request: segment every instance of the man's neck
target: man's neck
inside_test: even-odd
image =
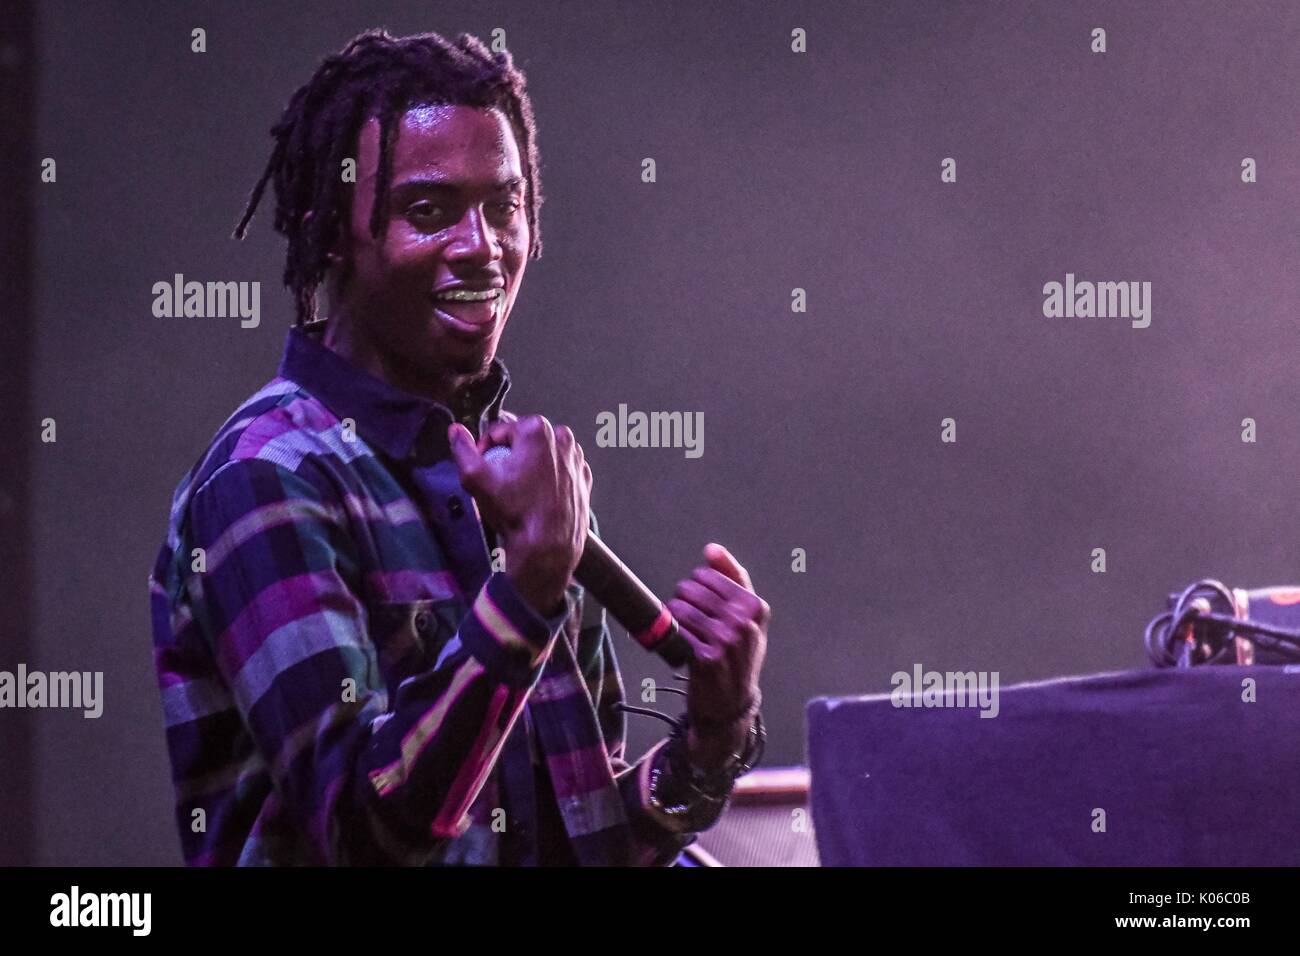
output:
[[[325,322],[322,343],[358,368],[400,390],[445,405],[458,420],[476,411],[469,397],[472,386],[487,374],[467,374],[447,370],[438,375],[419,375],[395,357],[387,356],[363,336],[357,334],[352,323],[331,318]]]

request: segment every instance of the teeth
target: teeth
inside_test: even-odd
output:
[[[437,294],[434,298],[447,301],[477,302],[494,300],[500,296],[502,289],[491,289],[486,291],[452,290]]]

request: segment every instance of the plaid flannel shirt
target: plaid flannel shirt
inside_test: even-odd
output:
[[[190,865],[486,864],[574,861],[584,865],[668,865],[696,837],[648,803],[651,762],[665,766],[666,737],[634,764],[627,762],[623,687],[604,610],[571,582],[561,612],[545,620],[524,602],[505,573],[492,569],[489,539],[473,499],[461,487],[445,434],[453,415],[445,406],[400,392],[343,360],[306,328],[291,329],[277,376],[232,414],[175,492],[167,534],[150,579],[154,647],[184,860]],[[510,413],[500,410],[510,379],[498,358],[471,401],[481,413],[461,419],[473,433]],[[537,837],[542,811],[558,812],[564,854]]]

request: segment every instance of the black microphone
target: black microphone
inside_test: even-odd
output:
[[[693,656],[691,646],[681,634],[678,624],[660,600],[589,528],[582,553],[573,576],[628,632],[635,641],[648,650],[657,654],[673,668],[680,668],[689,663]],[[485,461],[496,461],[510,456],[510,446],[496,445],[487,449],[483,456]]]

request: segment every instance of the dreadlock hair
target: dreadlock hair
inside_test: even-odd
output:
[[[242,240],[268,182],[273,179],[276,197],[274,229],[288,239],[283,282],[295,297],[297,326],[316,319],[316,291],[329,269],[327,254],[346,225],[347,197],[341,173],[343,159],[354,156],[360,128],[373,115],[380,123],[378,167],[370,232],[377,239],[387,225],[386,202],[391,176],[392,142],[402,114],[412,106],[439,104],[500,108],[511,124],[521,154],[527,185],[526,215],[530,231],[529,258],[540,258],[542,248],[538,219],[541,200],[534,116],[524,77],[508,51],[493,54],[479,38],[463,32],[452,42],[433,32],[396,38],[380,28],[359,34],[338,53],[325,57],[310,80],[295,92],[271,133],[276,145],[233,236]]]

